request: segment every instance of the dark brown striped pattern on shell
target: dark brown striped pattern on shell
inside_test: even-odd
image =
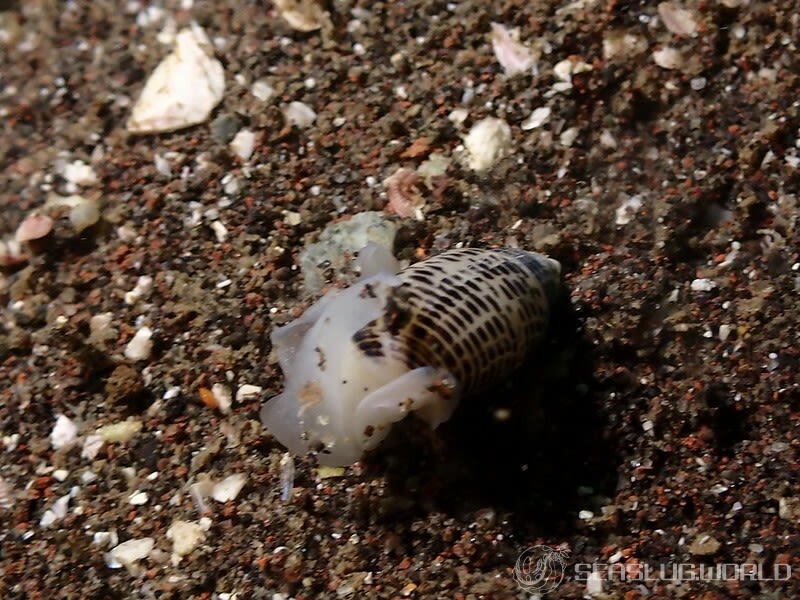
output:
[[[410,369],[422,366],[445,367],[456,377],[466,393],[484,389],[519,367],[546,331],[549,314],[548,290],[558,283],[558,274],[542,255],[511,249],[495,250],[461,249],[448,251],[413,265],[399,273],[402,284],[395,289],[387,302],[383,317],[368,324],[353,336],[353,341],[369,356],[388,356],[404,361]]]

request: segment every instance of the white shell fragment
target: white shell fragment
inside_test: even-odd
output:
[[[71,492],[61,497],[54,502],[51,508],[45,511],[40,521],[40,525],[43,527],[47,527],[60,520],[66,517],[69,503],[72,496]]]
[[[565,89],[569,89],[572,84],[572,76],[578,74],[590,71],[594,68],[589,64],[583,61],[568,59],[564,59],[555,65],[553,69],[554,74],[562,83],[569,84]]]
[[[153,277],[144,275],[138,278],[134,288],[124,294],[124,300],[127,305],[135,305],[140,299],[148,297],[152,290],[153,286]]]
[[[535,109],[520,125],[521,129],[526,131],[535,129],[545,124],[549,120],[551,113],[551,107],[544,106]]]
[[[642,206],[642,199],[640,195],[634,195],[623,200],[615,212],[615,223],[618,225],[626,225],[631,222],[636,214]]]
[[[141,328],[135,333],[134,337],[130,340],[125,349],[124,354],[127,358],[134,361],[145,360],[149,358],[152,350],[152,330],[146,326]]]
[[[678,69],[684,65],[684,58],[680,51],[672,47],[667,46],[653,52],[652,57],[655,63],[660,67],[664,69],[671,70]]]
[[[62,176],[69,182],[75,185],[85,186],[97,183],[98,179],[91,166],[79,160],[73,162],[64,164],[61,170]]]
[[[118,545],[110,551],[106,557],[106,563],[109,568],[118,568],[125,567],[130,569],[140,560],[148,556],[155,546],[155,542],[154,538],[148,537],[138,539],[132,539]]]
[[[241,129],[234,137],[229,145],[232,152],[242,160],[246,161],[250,159],[254,151],[255,145],[255,134],[253,131],[246,129]]]
[[[222,414],[229,414],[232,404],[232,394],[230,389],[226,386],[220,383],[216,383],[211,386],[211,391],[218,408]]]
[[[318,0],[273,0],[273,3],[283,19],[295,30],[303,32],[310,32],[320,29],[325,21],[330,18]]]
[[[511,130],[509,126],[504,120],[493,117],[488,117],[474,124],[463,141],[468,153],[468,166],[477,172],[487,171],[501,159],[509,153],[511,146]]]
[[[495,56],[504,70],[506,76],[510,77],[531,72],[536,68],[536,61],[530,49],[519,41],[519,30],[510,30],[501,24],[492,23],[491,41]]]
[[[658,5],[658,12],[666,28],[671,32],[678,35],[689,36],[693,35],[697,30],[697,24],[692,11],[681,7],[673,2],[663,2]]]
[[[15,239],[17,243],[22,243],[42,238],[49,234],[53,226],[53,221],[49,216],[35,213],[26,217],[18,227],[15,233]]]
[[[267,81],[262,79],[254,82],[251,89],[251,92],[254,97],[263,102],[266,102],[272,98],[275,93],[274,89]]]
[[[225,80],[223,68],[219,61],[211,57],[202,46],[207,46],[209,42],[202,29],[196,26],[182,30],[177,34],[173,50],[155,69],[145,85],[141,95],[133,108],[132,114],[127,123],[127,130],[132,133],[142,134],[172,131],[201,123],[207,120],[213,110],[222,99],[225,88]]]
[[[223,503],[227,502],[236,498],[245,484],[247,478],[246,474],[241,473],[229,476],[219,482],[215,483],[211,495],[214,500]]]
[[[293,101],[283,108],[283,114],[288,126],[296,125],[298,128],[303,129],[310,127],[314,122],[317,116],[314,110],[304,103],[297,101]]]
[[[697,278],[691,282],[690,287],[691,290],[697,292],[708,292],[712,290],[717,287],[716,282],[707,278]]]
[[[50,434],[51,446],[56,450],[65,450],[74,446],[77,442],[77,426],[73,421],[64,415],[59,415],[56,420],[54,427]]]
[[[242,384],[237,390],[235,397],[236,402],[242,402],[257,397],[262,391],[262,387],[251,384]]]

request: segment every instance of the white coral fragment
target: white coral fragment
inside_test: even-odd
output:
[[[179,558],[189,554],[200,544],[205,540],[205,531],[200,523],[179,520],[172,523],[166,534],[168,539],[172,540],[173,546],[173,554]]]
[[[530,72],[536,68],[536,60],[530,49],[519,41],[519,33],[516,29],[510,30],[501,24],[492,23],[491,41],[495,56],[504,70],[506,76],[511,77]]]
[[[171,131],[192,126],[206,121],[215,107],[222,99],[225,88],[224,70],[220,62],[210,56],[203,47],[208,45],[208,40],[201,28],[197,26],[181,30],[176,37],[173,52],[158,65],[146,83],[141,95],[133,108],[132,114],[127,123],[127,131],[139,134]]]
[[[511,146],[511,130],[509,126],[504,120],[493,117],[488,117],[474,124],[464,140],[464,145],[468,152],[468,166],[477,172],[487,171],[502,158],[508,154]]]

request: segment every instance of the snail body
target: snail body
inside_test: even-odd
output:
[[[347,289],[330,291],[296,320],[274,330],[271,339],[286,379],[285,390],[262,407],[261,421],[276,438],[296,454],[317,450],[321,464],[346,466],[359,459],[364,451],[374,448],[387,436],[392,424],[413,412],[433,428],[450,418],[461,397],[489,388],[520,366],[541,341],[547,327],[551,305],[560,290],[560,263],[543,255],[515,249],[486,250],[470,248],[447,251],[397,272],[397,263],[385,249],[368,245],[359,255],[362,278]]]

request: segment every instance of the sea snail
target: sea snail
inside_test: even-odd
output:
[[[544,335],[551,305],[560,290],[560,263],[541,254],[515,249],[486,250],[470,248],[447,251],[398,271],[397,262],[386,249],[370,243],[358,255],[361,278],[348,289],[329,291],[298,319],[273,331],[271,339],[286,380],[284,392],[264,403],[260,418],[268,430],[294,454],[317,451],[320,464],[342,466],[351,464],[383,440],[393,424],[412,412],[434,428],[451,417],[460,397],[485,389],[519,367]]]

